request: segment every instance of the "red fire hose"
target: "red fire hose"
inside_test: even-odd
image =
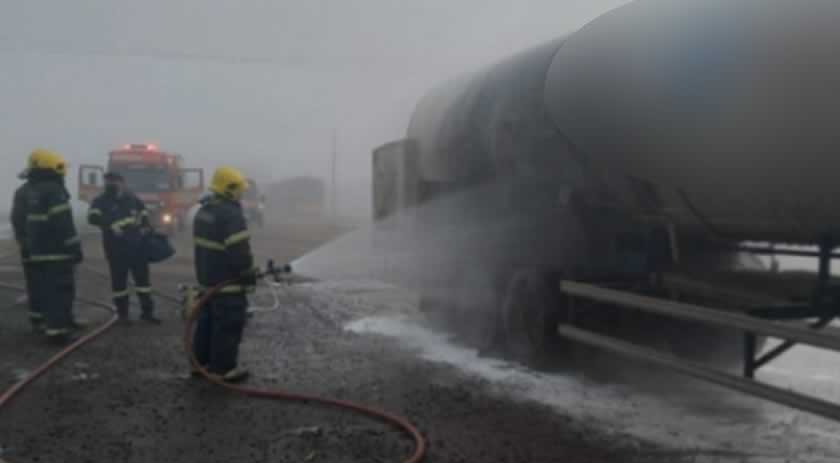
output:
[[[100,336],[113,326],[116,322],[118,318],[113,308],[109,305],[84,299],[78,298],[76,300],[86,304],[107,310],[113,314],[111,318],[104,324],[65,347],[59,352],[54,355],[45,363],[40,366],[33,372],[25,378],[15,384],[3,393],[0,397],[0,409],[11,401],[20,391],[33,382],[73,352]],[[24,292],[26,288],[0,283],[0,289],[10,290]]]
[[[404,418],[379,410],[347,401],[306,395],[279,390],[267,390],[229,384],[212,375],[198,363],[192,348],[193,326],[201,311],[205,309],[207,303],[219,290],[231,282],[226,282],[206,291],[191,310],[187,320],[184,336],[184,345],[193,366],[208,380],[220,386],[237,393],[256,398],[321,404],[349,410],[391,424],[412,438],[415,444],[415,452],[403,463],[418,463],[424,458],[426,450],[426,442],[416,427]]]
[[[184,344],[192,363],[206,379],[229,390],[249,397],[320,404],[345,409],[383,421],[396,427],[412,438],[415,444],[415,452],[403,463],[419,463],[425,456],[426,442],[418,430],[408,420],[392,414],[347,401],[311,396],[283,391],[264,390],[228,384],[212,376],[198,364],[192,348],[193,327],[196,319],[211,297],[223,287],[226,283],[209,290],[199,299],[187,320],[184,338]],[[109,305],[77,297],[80,302],[112,312],[112,317],[105,323],[61,350],[25,378],[13,385],[0,396],[0,410],[24,389],[72,353],[102,335],[112,327],[118,319],[113,308]],[[26,288],[0,283],[0,289],[24,292]]]

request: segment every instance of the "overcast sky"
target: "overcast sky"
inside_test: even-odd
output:
[[[306,174],[327,175],[332,129],[338,132],[341,185],[367,185],[371,147],[403,136],[414,103],[430,87],[447,78],[573,30],[599,14],[625,2],[621,0],[261,0],[25,0],[0,0],[0,157],[16,168],[0,171],[0,193],[7,198],[16,182],[13,173],[35,145],[62,151],[71,163],[103,163],[108,150],[126,143],[155,142],[209,168],[220,162],[236,165],[264,179]]]

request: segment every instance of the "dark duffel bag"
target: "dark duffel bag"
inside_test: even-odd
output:
[[[156,232],[152,232],[144,236],[142,248],[144,255],[149,263],[158,263],[168,259],[175,255],[175,250],[167,236]]]

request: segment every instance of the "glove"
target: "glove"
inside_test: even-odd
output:
[[[240,284],[244,286],[250,286],[252,287],[257,285],[257,281],[259,273],[259,269],[255,267],[249,270],[248,270],[242,274],[239,280]]]

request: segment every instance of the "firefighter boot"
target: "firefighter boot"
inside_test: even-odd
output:
[[[33,334],[45,334],[46,331],[46,327],[44,322],[40,320],[32,320],[31,323],[31,329]]]
[[[120,297],[114,299],[114,303],[116,308],[116,312],[118,317],[118,322],[121,324],[126,325],[130,323],[129,314],[129,302],[128,297]]]
[[[81,318],[73,317],[70,323],[71,329],[78,331],[86,329],[90,324],[88,320]]]
[[[141,304],[142,312],[140,319],[149,323],[157,325],[161,324],[162,322],[160,319],[154,316],[154,304],[149,294],[140,293],[139,296]]]
[[[223,374],[219,374],[211,373],[210,376],[213,379],[221,382],[235,384],[243,382],[250,376],[250,372],[246,369],[240,367],[236,367],[233,369],[228,371]]]
[[[30,312],[30,321],[33,334],[44,334],[46,330],[46,326],[44,318],[40,313]]]
[[[162,324],[162,320],[156,317],[150,312],[145,312],[141,315],[140,319],[151,324],[158,325]]]
[[[80,339],[75,335],[68,329],[59,330],[55,330],[47,329],[46,332],[47,341],[52,345],[59,346],[65,346],[74,342]]]

